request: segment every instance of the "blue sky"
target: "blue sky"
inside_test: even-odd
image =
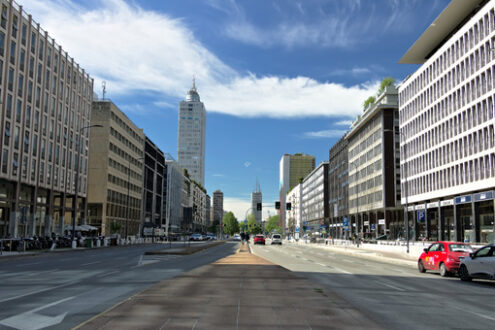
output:
[[[363,100],[376,92],[378,81],[389,75],[400,81],[415,70],[417,66],[396,64],[405,52],[448,4],[449,0],[236,0],[83,0],[17,0],[33,17],[95,80],[95,92],[101,96],[101,81],[106,80],[107,96],[119,107],[164,151],[176,157],[178,104],[186,95],[194,74],[199,93],[207,109],[206,158],[205,186],[210,194],[218,188],[224,192],[224,208],[233,211],[239,219],[244,218],[257,177],[261,185],[264,202],[264,216],[275,213],[273,205],[278,198],[279,160],[284,153],[303,153],[315,155],[317,164],[328,159],[328,151],[362,109]]]

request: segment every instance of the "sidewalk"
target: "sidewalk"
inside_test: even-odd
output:
[[[197,268],[173,279],[159,283],[142,292],[131,297],[80,325],[75,329],[241,329],[333,329],[380,329],[376,323],[337,296],[319,287],[319,285],[297,276],[288,270],[250,253],[247,244],[241,246],[237,253],[211,264]]]
[[[301,240],[297,242],[293,242],[285,241],[289,244],[293,244],[313,248],[326,250],[362,258],[375,260],[390,263],[417,267],[417,261],[423,249],[424,248],[429,246],[429,244],[424,245],[420,244],[412,245],[410,247],[409,255],[406,251],[406,247],[401,245],[389,245],[367,244],[362,244],[358,247],[349,241],[339,241],[338,244],[331,245],[327,245],[324,243],[307,243]]]

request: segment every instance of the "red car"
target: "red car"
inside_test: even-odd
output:
[[[254,244],[261,244],[265,245],[265,239],[263,235],[256,235],[254,238]]]
[[[456,273],[459,267],[460,263],[459,257],[464,257],[469,255],[469,253],[473,251],[469,244],[458,242],[453,242],[439,241],[433,243],[427,248],[425,248],[418,260],[418,268],[419,272],[423,273],[427,270],[439,271],[442,276],[447,276],[451,274]]]

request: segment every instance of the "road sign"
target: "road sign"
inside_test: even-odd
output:
[[[373,222],[371,225],[371,230],[375,230],[375,225]]]
[[[346,217],[345,216],[342,220],[342,224],[344,227],[348,227],[349,225],[349,219]]]
[[[426,217],[426,213],[424,209],[420,209],[422,210],[417,210],[417,221],[418,223],[425,222]]]
[[[297,234],[300,230],[300,228],[298,225],[296,228],[296,232]]]

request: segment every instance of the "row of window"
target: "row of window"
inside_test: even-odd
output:
[[[357,205],[357,199],[355,198],[350,199],[349,203],[349,207],[352,208],[357,208],[361,211],[371,208],[374,208],[374,204],[379,203],[381,203],[383,199],[383,191],[379,191],[373,192],[362,195],[359,192],[359,205]]]
[[[493,94],[492,81],[495,81],[495,65],[478,76],[469,81],[462,87],[452,92],[441,101],[432,105],[425,111],[403,126],[403,130],[407,138],[412,136],[418,132],[427,129],[431,129],[431,127],[438,124],[445,118],[455,113],[462,108],[483,96],[489,93]],[[491,98],[488,98],[487,102],[481,104],[482,108],[479,117],[486,118],[493,116],[493,102]],[[410,104],[404,108],[413,108],[418,105]],[[486,77],[489,77],[489,84],[486,83]],[[477,122],[483,122],[478,119]]]
[[[426,193],[438,190],[445,189],[476,182],[490,178],[495,178],[495,153],[490,154],[443,169],[434,172],[408,181],[408,191],[410,195],[414,195]],[[405,184],[403,181],[402,186],[402,191],[405,191]]]
[[[135,198],[131,196],[130,195],[128,200],[128,194],[125,194],[109,189],[107,191],[107,202],[109,203],[118,204],[123,206],[127,206],[127,205],[132,209],[136,209],[140,210],[141,206],[141,198]],[[109,215],[108,212],[107,215]]]
[[[132,137],[137,143],[140,146],[144,145],[144,139],[135,131],[137,130],[130,127],[130,126],[117,115],[112,111],[110,113],[110,118],[120,127],[126,131],[127,135]],[[139,150],[142,150],[142,147],[140,147]]]
[[[495,30],[495,10],[492,3],[490,3],[491,8],[481,9],[487,12],[479,19],[473,23],[470,29],[460,36],[432,62],[423,69],[422,73],[409,83],[400,93],[401,104],[407,103],[411,98],[415,97],[427,86],[443,74],[443,72],[453,65],[462,57],[474,48]]]
[[[352,141],[362,141],[358,144],[350,142],[349,145],[349,160],[353,159],[356,156],[362,152],[365,152],[372,145],[381,138],[382,131],[381,129],[382,119],[382,115],[376,117],[365,125],[356,135],[352,137]]]
[[[142,152],[142,145],[138,146],[137,146],[124,136],[112,127],[110,125],[110,135],[114,136],[117,140],[123,144],[126,148],[131,150],[134,154],[141,154]]]

